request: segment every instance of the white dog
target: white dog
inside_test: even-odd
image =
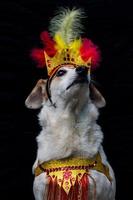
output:
[[[76,158],[81,157],[87,159],[95,157],[99,153],[103,165],[109,169],[109,173],[108,177],[103,173],[95,169],[90,169],[88,174],[89,185],[88,190],[89,196],[88,200],[115,200],[115,179],[113,171],[108,162],[102,146],[103,136],[100,126],[96,122],[99,114],[98,109],[105,105],[105,101],[103,97],[91,82],[90,76],[87,72],[87,68],[80,66],[76,68],[72,66],[65,65],[60,68],[49,82],[47,89],[46,88],[47,81],[42,79],[38,81],[35,87],[26,100],[26,106],[32,109],[41,108],[41,111],[39,115],[39,119],[42,129],[40,133],[37,137],[38,148],[37,151],[37,157],[33,167],[33,172],[40,164],[53,160],[61,160],[72,157]],[[46,190],[48,183],[48,174],[44,171],[35,177],[33,189],[36,200],[47,200],[46,194]]]

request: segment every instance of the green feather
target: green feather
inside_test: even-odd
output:
[[[51,20],[49,29],[51,33],[52,36],[54,37],[56,33],[59,33],[66,44],[68,44],[74,40],[80,37],[80,36],[83,31],[83,27],[81,23],[81,18],[85,17],[84,16],[84,12],[80,9],[75,9],[75,8],[71,10],[69,9],[61,9],[53,19]]]

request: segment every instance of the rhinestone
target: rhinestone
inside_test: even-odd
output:
[[[69,185],[69,182],[67,181],[66,180],[65,185]]]

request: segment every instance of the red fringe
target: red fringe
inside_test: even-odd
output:
[[[63,188],[59,186],[57,182],[57,178],[53,181],[50,177],[50,181],[48,187],[47,200],[67,200],[67,195],[63,189]]]
[[[47,199],[48,200],[88,200],[89,196],[88,197],[89,183],[88,175],[86,174],[84,174],[81,180],[80,181],[79,183],[78,178],[79,177],[76,177],[76,181],[74,186],[71,186],[71,188],[68,195],[66,193],[63,188],[58,185],[57,178],[53,181],[51,177],[50,180],[48,188]]]

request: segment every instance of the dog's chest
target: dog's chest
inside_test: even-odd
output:
[[[53,137],[58,137],[58,139],[63,139],[64,137],[65,143],[67,142],[66,139],[70,142],[71,141],[73,142],[73,146],[78,144],[80,141],[80,145],[82,143],[83,137],[87,136],[87,133],[90,131],[89,120],[87,116],[87,124],[86,121],[86,116],[83,116],[83,118],[80,116],[75,116],[74,114],[65,112],[63,113],[57,113],[51,114],[50,112],[49,119],[49,125],[48,127],[50,132],[52,132]]]
[[[67,157],[73,154],[75,155],[90,156],[90,157],[94,155],[97,151],[102,138],[102,136],[101,132],[96,130],[97,126],[92,120],[91,112],[89,113],[87,107],[80,112],[81,113],[76,114],[76,109],[72,112],[69,111],[71,110],[65,109],[66,110],[60,109],[55,109],[55,110],[44,107],[41,111],[40,116],[39,114],[40,123],[42,126],[42,130],[40,134],[37,138],[38,144],[38,152],[39,160],[43,161],[46,160]],[[53,151],[50,150],[52,149]]]

